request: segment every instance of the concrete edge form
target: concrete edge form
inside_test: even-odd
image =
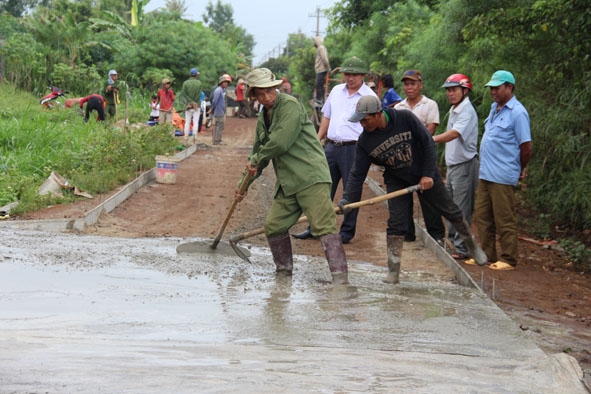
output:
[[[467,271],[443,248],[429,235],[425,228],[415,221],[415,228],[424,245],[433,252],[439,261],[440,261],[453,272],[459,284],[466,287],[471,287],[482,291],[480,287],[473,279]],[[374,179],[367,177],[366,182],[373,193],[377,196],[387,194],[378,183]],[[383,202],[387,205],[387,201]]]
[[[0,227],[5,228],[9,228],[35,230],[55,232],[59,232],[77,230],[83,230],[86,226],[90,226],[97,223],[101,214],[104,212],[109,213],[141,188],[151,182],[155,179],[155,168],[152,168],[138,176],[138,177],[124,186],[115,194],[85,214],[82,218],[74,219],[23,220],[10,220],[0,222]],[[192,145],[174,156],[181,161],[186,159],[194,153],[197,149],[197,145]]]

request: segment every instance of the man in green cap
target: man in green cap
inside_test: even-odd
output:
[[[345,186],[354,160],[356,142],[364,128],[358,123],[347,122],[349,118],[355,111],[355,107],[360,98],[367,95],[377,96],[373,90],[365,84],[364,77],[368,73],[368,69],[364,61],[356,57],[345,59],[340,69],[344,76],[345,82],[334,87],[331,91],[322,109],[323,114],[318,133],[318,137],[321,141],[326,138],[325,153],[329,168],[332,181],[331,200],[333,200],[341,178]],[[339,233],[343,243],[349,243],[355,235],[358,208],[345,215],[342,222]],[[317,236],[309,227],[307,230],[293,236],[299,239],[305,239]]]
[[[494,73],[486,86],[490,88],[490,93],[494,102],[489,115],[485,122],[485,131],[481,141],[479,181],[476,193],[474,218],[477,226],[482,247],[487,256],[491,269],[502,270],[513,270],[518,263],[518,231],[515,210],[515,188],[520,180],[526,176],[526,168],[532,153],[532,147],[529,116],[527,110],[514,96],[515,79],[511,71],[499,70]],[[496,240],[498,234],[501,250],[500,260],[497,257]]]
[[[279,93],[277,89],[282,83],[271,71],[265,68],[258,68],[246,75],[247,97],[257,100],[263,107],[258,116],[254,144],[249,157],[246,171],[252,176],[251,181],[260,176],[264,168],[272,161],[276,176],[275,197],[265,222],[264,227],[278,275],[291,276],[293,268],[291,241],[288,231],[298,220],[303,213],[307,216],[313,233],[320,238],[332,276],[334,284],[347,284],[347,264],[345,252],[336,225],[336,216],[331,197],[331,178],[322,146],[302,104],[292,96],[284,93]],[[237,187],[236,198],[239,202],[246,194],[238,194],[244,178]]]

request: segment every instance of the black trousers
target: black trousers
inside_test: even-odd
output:
[[[315,86],[315,93],[316,91],[315,99],[320,102],[324,102],[324,87],[325,85],[327,72],[325,71],[326,72],[316,73]]]
[[[461,210],[454,202],[451,196],[446,189],[440,176],[434,179],[434,185],[432,189],[418,193],[419,200],[423,203],[427,202],[438,216],[441,222],[441,215],[453,223],[462,221],[464,217]],[[409,224],[410,206],[413,197],[412,193],[388,200],[388,205],[390,214],[388,222],[387,235],[405,236],[409,230]],[[397,179],[393,182],[386,184],[388,193],[408,187],[418,183],[420,178],[410,181],[406,181],[401,179]],[[426,207],[426,204],[421,205]]]
[[[105,121],[105,113],[103,100],[97,97],[91,97],[86,104],[85,117],[84,119],[86,123],[89,119],[89,115],[91,111],[95,111],[99,114],[97,120],[101,121]]]
[[[445,236],[445,228],[441,217],[441,213],[436,209],[426,200],[422,199],[420,202],[426,228],[430,236],[437,240],[443,239]],[[408,237],[412,239],[416,238],[413,216],[413,203],[411,200],[409,212],[410,213],[408,227]]]

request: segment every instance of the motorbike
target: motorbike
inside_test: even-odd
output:
[[[51,92],[45,96],[40,100],[40,104],[46,108],[50,109],[60,104],[57,100],[60,97],[66,97],[64,96],[70,92],[64,90],[54,85],[51,80],[48,80],[50,86],[48,88]]]

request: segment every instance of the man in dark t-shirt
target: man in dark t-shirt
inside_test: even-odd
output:
[[[454,202],[444,186],[442,178],[437,167],[434,141],[427,129],[411,111],[405,110],[382,109],[381,101],[376,96],[364,96],[358,101],[354,115],[348,121],[360,122],[364,129],[357,142],[354,162],[343,195],[343,200],[339,203],[340,207],[360,200],[363,184],[372,163],[384,167],[383,177],[388,193],[418,184],[420,188],[419,199],[425,200],[451,222],[465,241],[470,253],[479,265],[485,265],[488,259],[475,241],[471,230],[458,206]],[[388,201],[389,215],[387,230],[387,252],[389,273],[384,282],[395,284],[399,282],[399,276],[403,241],[408,228],[409,205],[412,200],[412,193]]]

